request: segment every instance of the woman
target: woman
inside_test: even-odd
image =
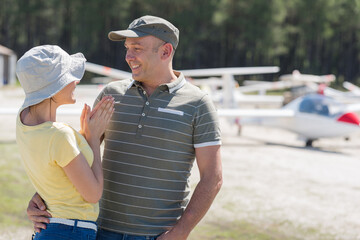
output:
[[[79,133],[65,123],[56,122],[56,111],[59,106],[66,104],[72,104],[76,102],[73,92],[84,74],[86,60],[82,54],[78,53],[71,56],[59,47],[51,45],[45,45],[32,48],[18,60],[16,72],[19,80],[26,94],[25,100],[17,117],[16,137],[23,164],[28,175],[37,192],[45,202],[52,217],[46,229],[35,235],[33,239],[78,239],[96,239],[97,226],[95,222],[99,211],[98,202],[102,194],[103,186],[103,179],[100,152],[100,139],[103,134],[113,112],[113,106],[114,102],[112,97],[105,97],[91,113],[90,107],[85,104],[80,118],[81,124],[81,129]]]

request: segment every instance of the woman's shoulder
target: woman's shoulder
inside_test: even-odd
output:
[[[127,79],[123,80],[115,81],[109,83],[104,87],[103,92],[106,94],[123,93],[133,84],[133,80],[131,79]]]
[[[53,128],[54,134],[59,135],[73,135],[75,134],[75,130],[69,125],[65,123],[61,122],[54,122],[52,126]]]
[[[81,134],[77,132],[77,131],[67,124],[66,123],[58,122],[54,122],[53,125],[52,129],[53,131],[52,135],[51,142],[55,143],[59,143],[70,142],[75,144],[76,143],[78,138],[79,138],[78,135],[82,135]]]

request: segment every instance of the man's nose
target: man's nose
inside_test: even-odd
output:
[[[133,55],[129,49],[126,53],[126,55],[125,59],[128,60],[133,60],[134,58],[134,53]]]

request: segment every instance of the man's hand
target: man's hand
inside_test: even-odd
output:
[[[46,207],[44,202],[43,200],[38,193],[35,193],[28,205],[27,212],[28,218],[33,222],[35,231],[40,233],[41,229],[46,229],[46,224],[44,223],[49,223],[49,218],[52,217],[51,214],[46,211]]]

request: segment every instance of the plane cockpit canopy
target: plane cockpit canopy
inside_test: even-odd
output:
[[[343,112],[345,108],[343,104],[338,102],[337,102],[331,98],[323,95],[317,94],[311,94],[299,98],[294,101],[286,106],[286,108],[295,110],[296,111],[303,113],[315,114],[318,115],[331,117],[336,116],[343,113]]]
[[[326,116],[334,116],[339,114],[342,113],[342,112],[344,108],[343,104],[337,102],[330,98],[323,95],[316,94],[313,94],[303,97],[299,103],[299,109],[298,107],[299,112],[314,114]]]

